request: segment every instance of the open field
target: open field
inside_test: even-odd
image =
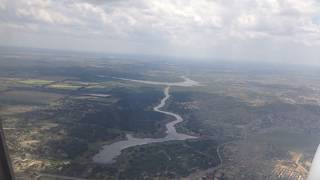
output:
[[[21,90],[17,90],[13,91],[10,91],[1,93],[0,96],[0,100],[1,104],[15,105],[47,105],[58,100],[63,97],[63,95],[54,93],[43,92],[39,91],[28,91],[24,90],[20,91]]]

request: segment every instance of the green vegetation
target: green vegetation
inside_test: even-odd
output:
[[[203,140],[197,141],[176,142],[167,142],[158,144],[158,143],[141,146],[133,147],[125,150],[118,159],[117,165],[119,173],[117,179],[151,179],[157,177],[168,178],[168,177],[176,179],[180,177],[186,176],[192,172],[210,167],[213,167],[219,164],[219,160],[216,153],[217,143],[211,140]]]
[[[15,170],[17,174],[23,173],[46,172],[62,175],[101,179],[175,179],[210,168],[216,167],[220,162],[217,155],[217,146],[221,147],[220,154],[223,159],[223,164],[217,171],[211,172],[213,177],[227,177],[234,180],[240,176],[249,179],[265,179],[271,175],[274,163],[283,160],[288,160],[288,151],[300,151],[307,162],[311,160],[320,133],[319,80],[317,72],[303,72],[263,70],[244,66],[230,68],[228,65],[212,64],[181,63],[143,60],[108,58],[93,58],[87,61],[79,61],[79,57],[60,54],[56,56],[44,54],[39,55],[30,53],[22,58],[11,58],[16,56],[4,56],[0,54],[0,118],[4,120],[4,125]],[[165,135],[165,123],[173,119],[163,114],[154,112],[152,109],[163,96],[163,87],[123,81],[111,77],[117,77],[161,81],[179,81],[182,74],[200,82],[205,86],[188,88],[180,87],[172,87],[167,109],[181,115],[186,121],[177,125],[178,130],[201,137],[195,140],[156,143],[125,149],[114,164],[105,165],[93,163],[92,158],[103,145],[123,139],[127,133],[142,137],[161,137]],[[98,93],[111,95],[107,97],[89,96]],[[55,56],[60,60],[55,61]]]
[[[99,104],[94,104],[95,111],[91,113],[86,114],[80,121],[81,123],[90,124],[94,124],[102,127],[119,129],[134,132],[143,136],[158,136],[163,135],[164,129],[164,124],[167,120],[167,117],[162,114],[152,111],[152,105],[158,103],[158,102],[162,95],[162,91],[157,91],[151,88],[144,88],[133,91],[123,88],[119,89],[117,88],[109,92],[116,98],[119,99],[113,106],[106,106]]]
[[[268,143],[273,144],[279,148],[287,150],[303,152],[304,151],[311,151],[309,152],[315,151],[320,141],[320,137],[315,135],[307,134],[295,131],[291,131],[287,129],[278,129],[271,132],[260,134],[256,136],[249,138],[253,141],[260,141]]]
[[[34,91],[28,90],[11,90],[13,91],[8,91],[1,93],[0,94],[0,104],[5,105],[47,105],[56,101],[63,97],[65,95],[55,93],[39,91],[33,90]]]

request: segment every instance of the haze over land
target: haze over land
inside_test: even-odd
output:
[[[320,137],[320,0],[0,0],[0,117],[2,121],[14,170],[17,176],[27,180],[67,179],[136,180],[182,179],[193,180],[204,179],[227,180],[306,180]]]
[[[45,51],[30,49],[11,49],[11,51],[0,51],[0,118],[2,119],[15,173],[21,177],[55,177],[64,176],[91,179],[197,179],[201,177],[215,178],[219,180],[229,180],[240,179],[251,180],[264,179],[273,180],[306,178],[313,157],[320,140],[320,84],[320,70],[316,67],[291,66],[281,67],[231,63],[199,63],[195,62],[181,63],[181,61],[143,58],[116,57],[79,53],[56,51]]]
[[[94,0],[63,0],[59,1],[49,0],[0,0],[0,44],[2,45],[49,48],[56,49],[86,51],[94,51],[125,54],[143,54],[169,56],[202,59],[200,58],[239,61],[272,62],[280,62],[304,64],[319,64],[320,22],[320,2],[316,0],[187,0],[124,0],[116,1],[110,0],[106,1]]]

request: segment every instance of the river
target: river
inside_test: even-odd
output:
[[[193,139],[198,137],[187,135],[188,134],[178,133],[176,130],[175,125],[183,121],[183,118],[179,115],[175,113],[167,111],[161,110],[165,105],[170,96],[170,88],[173,86],[189,87],[192,86],[197,86],[201,85],[197,82],[185,77],[181,77],[185,80],[184,81],[175,83],[169,82],[163,82],[147,81],[130,79],[120,78],[115,78],[122,80],[155,85],[163,85],[167,86],[163,89],[164,95],[159,104],[153,108],[154,111],[165,114],[171,116],[175,118],[175,120],[170,122],[166,124],[166,136],[162,138],[137,138],[132,136],[132,134],[127,134],[126,139],[108,145],[104,145],[100,151],[93,157],[93,161],[97,163],[102,163],[106,164],[114,162],[115,158],[121,154],[121,150],[134,146],[147,144],[152,143],[169,141],[176,140],[180,140]]]

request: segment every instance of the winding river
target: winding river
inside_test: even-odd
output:
[[[104,145],[100,151],[93,157],[93,161],[97,163],[102,163],[106,164],[114,162],[115,158],[121,154],[121,150],[134,146],[147,144],[152,143],[169,141],[176,140],[180,140],[193,139],[198,137],[187,135],[188,134],[178,133],[176,130],[175,125],[183,121],[183,118],[179,115],[175,113],[167,111],[161,110],[165,105],[170,96],[170,88],[173,86],[179,86],[183,87],[198,86],[199,83],[190,79],[186,77],[181,77],[185,80],[182,82],[178,82],[174,83],[170,82],[163,82],[147,81],[130,79],[120,78],[115,78],[117,79],[141,83],[155,85],[165,85],[164,92],[164,96],[161,100],[159,104],[153,108],[154,111],[165,114],[171,116],[175,118],[175,120],[170,122],[166,124],[166,136],[162,138],[138,138],[134,137],[130,134],[126,134],[126,139],[108,145]]]

